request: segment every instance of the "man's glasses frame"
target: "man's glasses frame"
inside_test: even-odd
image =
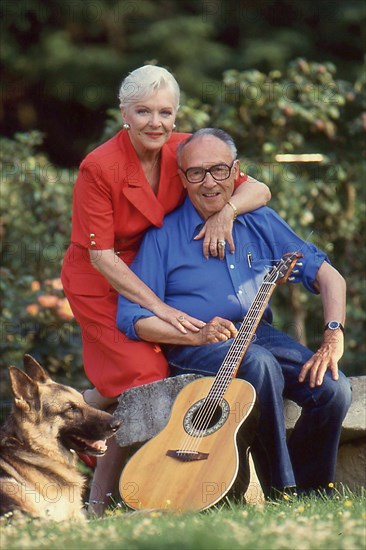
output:
[[[187,181],[192,184],[197,184],[202,183],[205,179],[208,172],[215,181],[224,181],[230,177],[232,168],[234,164],[236,159],[234,159],[230,166],[224,163],[213,165],[208,168],[198,167],[191,167],[184,171],[180,166],[179,168],[183,173]],[[193,173],[198,171],[198,179],[193,177]],[[221,170],[222,174],[219,174]]]

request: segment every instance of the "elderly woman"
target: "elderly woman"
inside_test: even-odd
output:
[[[164,304],[129,268],[147,229],[152,226],[161,227],[165,215],[181,204],[185,194],[179,175],[176,157],[176,147],[188,134],[175,133],[175,120],[179,104],[179,87],[173,76],[161,67],[146,65],[130,73],[122,83],[119,94],[121,111],[124,122],[123,129],[114,137],[87,155],[81,164],[74,190],[71,243],[65,256],[61,275],[65,293],[82,332],[83,358],[86,375],[95,387],[85,393],[85,401],[104,409],[122,392],[128,388],[162,379],[168,375],[167,362],[159,346],[144,342],[131,341],[116,328],[117,299],[120,294],[150,310],[182,332],[199,330],[203,322]],[[238,213],[248,212],[265,204],[270,198],[268,187],[241,173],[236,182],[236,190],[231,201],[224,206],[220,212],[208,219],[197,238],[203,239],[203,255],[223,256],[224,251],[217,246],[220,241],[226,240],[232,253],[234,248],[231,232],[234,219]]]

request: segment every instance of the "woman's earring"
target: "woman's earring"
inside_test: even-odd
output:
[[[130,124],[126,123],[123,124],[123,129],[128,130],[130,129]]]
[[[173,130],[175,130],[177,126],[176,126],[175,122],[172,127]]]

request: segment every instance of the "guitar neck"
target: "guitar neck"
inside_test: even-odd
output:
[[[230,382],[236,375],[243,357],[245,354],[268,303],[276,287],[277,286],[286,282],[293,268],[299,259],[303,257],[301,252],[286,253],[277,265],[267,274],[256,295],[241,325],[237,335],[233,341],[216,376],[207,398],[221,403],[225,392]]]
[[[256,297],[248,311],[241,325],[237,335],[230,348],[220,369],[224,367],[226,362],[227,368],[232,370],[232,377],[235,377],[242,359],[245,354],[260,321],[272,295],[276,287],[275,282],[264,282],[261,287]]]
[[[242,359],[245,354],[268,303],[276,287],[275,282],[265,280],[262,284],[240,327],[237,335],[233,341],[217,374],[209,394],[208,398],[214,399],[220,401],[224,394],[230,382],[236,375]]]

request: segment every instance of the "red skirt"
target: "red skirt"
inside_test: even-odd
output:
[[[87,377],[104,397],[115,397],[121,394],[126,389],[166,378],[169,374],[169,367],[159,345],[129,339],[117,328],[116,321],[118,294],[103,276],[93,268],[90,262],[88,250],[72,244],[67,251],[63,263],[61,277],[65,294],[68,299],[75,318],[81,327],[82,338],[84,369]]]

